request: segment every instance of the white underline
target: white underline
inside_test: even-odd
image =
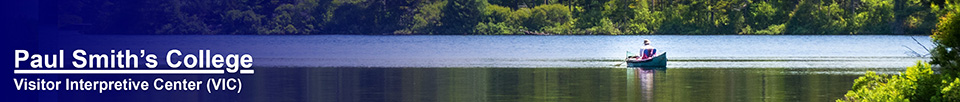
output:
[[[221,69],[222,70],[14,70],[14,74],[225,74],[225,71]],[[255,72],[252,70],[240,70],[240,74],[252,74]]]
[[[240,70],[240,72],[239,70],[240,74],[254,74],[254,70]]]

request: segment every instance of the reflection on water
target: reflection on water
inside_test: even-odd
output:
[[[641,96],[643,97],[629,98],[634,102],[638,101],[649,102],[653,101],[655,93],[653,92],[655,83],[654,76],[657,72],[663,73],[665,70],[665,68],[630,68],[627,71],[628,75],[627,79],[628,81],[628,86],[627,90],[634,90],[633,94],[628,94],[628,96]],[[640,98],[639,100],[636,98]]]
[[[444,102],[457,101],[573,101],[577,102],[612,101],[632,102],[637,101],[805,101],[831,101],[842,96],[850,87],[857,74],[806,73],[800,74],[790,72],[805,71],[809,69],[743,68],[658,69],[626,68],[260,68],[255,78],[246,78],[253,81],[252,91],[243,93],[254,97],[245,97],[252,101],[392,101],[425,102],[436,101]]]

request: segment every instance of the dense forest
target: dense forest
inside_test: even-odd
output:
[[[474,34],[592,34],[612,35],[635,34],[909,34],[930,35],[943,11],[937,5],[944,4],[944,0],[75,0],[58,1],[58,23],[61,28],[76,28],[82,32],[96,34],[371,34],[375,35],[396,34],[449,34],[453,35]]]

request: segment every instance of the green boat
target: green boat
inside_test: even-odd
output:
[[[667,57],[666,59],[666,54],[665,52],[663,53],[657,54],[652,57],[648,59],[642,59],[638,60],[632,59],[627,58],[626,62],[628,65],[628,67],[666,67]],[[628,56],[630,53],[631,52],[628,52]]]

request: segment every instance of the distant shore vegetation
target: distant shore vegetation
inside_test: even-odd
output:
[[[61,29],[75,29],[85,33],[104,34],[363,34],[380,35],[403,34],[466,35],[500,35],[523,34],[550,35],[576,34],[585,35],[689,34],[881,34],[904,35],[930,35],[938,22],[938,14],[943,11],[942,0],[670,0],[63,0],[58,2],[58,23]]]

